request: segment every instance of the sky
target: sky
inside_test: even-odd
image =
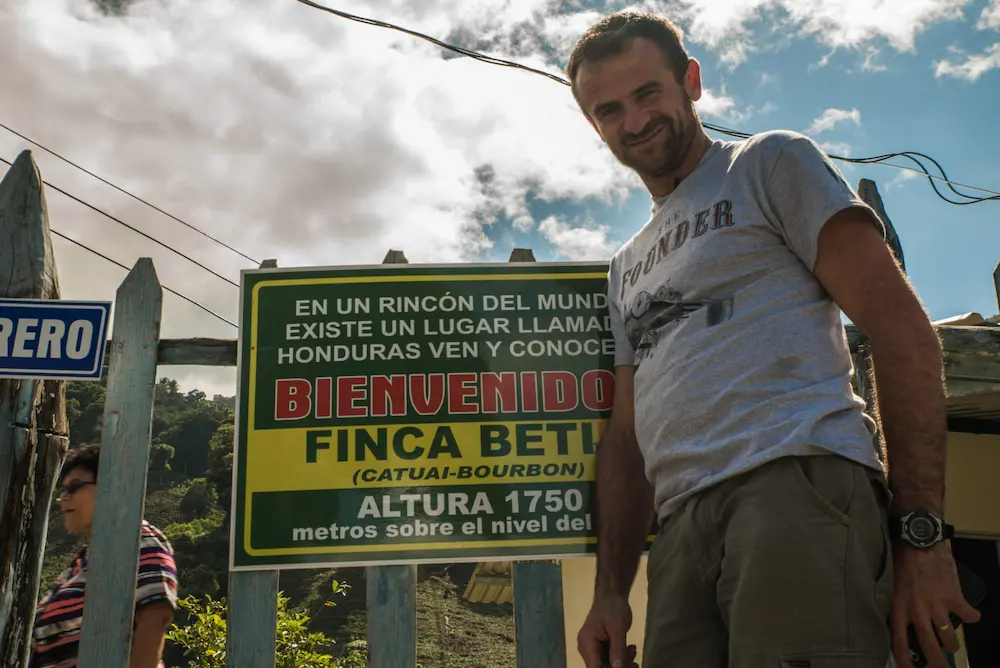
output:
[[[568,88],[541,76],[455,56],[414,37],[345,20],[289,0],[134,0],[120,13],[101,12],[92,0],[36,0],[0,5],[0,122],[258,260],[275,257],[283,267],[380,263],[388,249],[403,249],[410,262],[505,261],[514,247],[531,247],[538,261],[605,260],[647,221],[651,201],[639,181],[612,158],[575,105]],[[604,13],[630,7],[658,12],[682,26],[690,53],[701,62],[706,93],[696,107],[705,121],[748,132],[785,129],[807,133],[832,155],[862,157],[913,150],[936,158],[954,181],[1000,192],[1000,130],[992,124],[1000,110],[1000,0],[650,0],[633,3],[585,0],[328,0],[335,8],[403,26],[560,75],[575,39]],[[876,181],[904,249],[907,271],[933,320],[975,311],[987,317],[999,311],[991,273],[1000,258],[1000,201],[956,207],[937,198],[927,179],[900,169],[837,163],[853,185],[865,177]],[[47,191],[51,227],[131,267],[138,257],[153,257],[160,281],[235,322],[239,289],[51,189]],[[46,180],[162,241],[238,283],[240,271],[255,265],[0,128],[0,155],[9,160],[30,148]],[[54,242],[63,298],[111,300],[126,271],[58,238]],[[234,328],[167,292],[161,332],[163,337],[236,337]],[[158,373],[208,393],[235,394],[235,369],[161,367]]]

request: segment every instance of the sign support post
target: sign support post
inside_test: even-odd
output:
[[[227,605],[227,667],[232,668],[243,668],[247,666],[258,666],[262,668],[275,668],[276,661],[277,605],[279,585],[279,570],[267,570],[244,572],[230,570]],[[261,262],[260,269],[277,268],[277,259],[268,259]],[[235,512],[230,512],[230,523],[235,522]]]
[[[369,668],[416,668],[417,661],[416,648],[416,602],[417,568],[415,564],[372,567],[366,568],[366,620]],[[382,264],[407,264],[408,260],[403,251],[389,250]],[[385,641],[391,638],[392,642]]]

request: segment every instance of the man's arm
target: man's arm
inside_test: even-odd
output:
[[[887,447],[890,488],[894,496],[892,513],[897,515],[919,507],[940,515],[943,511],[947,433],[946,400],[943,377],[941,343],[925,311],[872,219],[874,214],[861,208],[848,208],[833,216],[820,232],[815,273],[827,291],[848,317],[870,341],[878,399],[878,410]]]
[[[596,523],[598,535],[596,597],[628,597],[654,516],[653,489],[645,477],[643,458],[636,439],[634,427],[634,368],[630,366],[617,366],[615,372],[616,378],[612,413],[596,452],[596,490],[597,502]]]
[[[172,620],[174,611],[172,606],[167,600],[144,605],[136,611],[129,668],[156,668],[162,656],[167,631]]]
[[[929,318],[872,221],[873,213],[862,208],[849,208],[833,216],[820,234],[815,273],[835,301],[871,342],[880,417],[887,446],[890,489],[894,496],[891,512],[895,517],[917,508],[943,514],[947,436],[946,403],[940,341]],[[948,616],[955,613],[968,624],[980,620],[980,614],[963,597],[949,544],[941,543],[923,551],[899,542],[894,549],[894,594],[890,615],[893,652],[900,668],[913,668],[909,658],[907,631],[911,625],[932,668],[947,668],[940,646],[955,653],[961,645]]]

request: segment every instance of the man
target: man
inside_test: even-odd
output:
[[[767,132],[736,143],[708,138],[693,107],[702,94],[699,63],[686,54],[680,33],[669,21],[648,14],[616,13],[596,24],[578,41],[567,70],[579,107],[617,159],[640,175],[653,199],[651,220],[612,258],[609,274],[610,315],[616,341],[616,389],[611,418],[597,453],[598,563],[593,606],[577,640],[588,668],[633,666],[625,641],[632,619],[628,597],[650,527],[659,524],[648,560],[649,591],[642,668],[884,667],[893,653],[899,666],[910,668],[906,632],[911,623],[934,667],[945,668],[942,646],[953,652],[959,647],[948,613],[973,623],[980,616],[962,597],[949,547],[937,533],[924,542],[914,526],[938,528],[943,502],[946,421],[940,342],[921,304],[886,246],[882,224],[811,139],[789,132]],[[873,441],[874,425],[851,386],[852,361],[840,318],[841,309],[871,341],[879,395],[879,412],[888,452],[888,482]]]

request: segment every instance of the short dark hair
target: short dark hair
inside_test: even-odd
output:
[[[634,38],[645,38],[655,43],[662,52],[679,83],[683,84],[690,58],[683,42],[683,31],[668,19],[648,12],[621,11],[610,14],[589,28],[579,39],[570,56],[567,67],[567,74],[575,95],[575,78],[582,64],[587,61],[599,61],[622,53]]]
[[[74,469],[79,469],[91,473],[96,482],[98,472],[100,451],[100,446],[97,444],[88,444],[69,450],[65,459],[59,475],[58,484],[61,484],[65,477]]]

